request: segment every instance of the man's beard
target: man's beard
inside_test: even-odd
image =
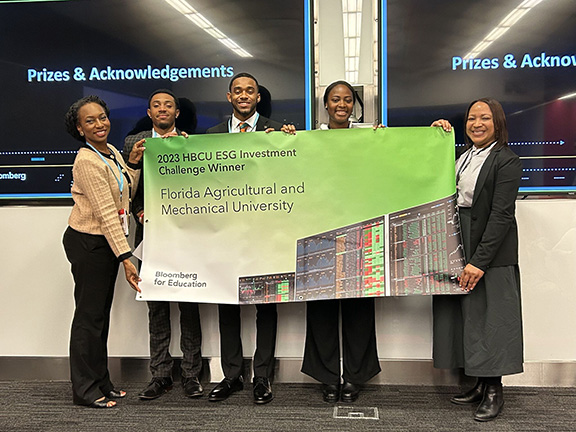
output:
[[[244,108],[237,106],[235,106],[236,111],[243,116],[245,116],[247,117],[253,114],[256,110],[256,105],[245,108]]]
[[[171,127],[171,125],[173,129],[173,123],[172,123],[168,121],[161,121],[156,124],[156,126],[159,128],[165,130]]]

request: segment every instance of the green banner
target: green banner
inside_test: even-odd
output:
[[[194,135],[187,138],[147,139],[144,161],[145,197],[145,233],[143,246],[142,289],[139,299],[220,303],[282,302],[345,297],[448,293],[458,293],[453,278],[462,263],[454,201],[454,137],[438,128],[400,128],[299,131],[295,136],[279,132],[263,133]]]

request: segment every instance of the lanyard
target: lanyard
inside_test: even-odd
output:
[[[87,145],[96,152],[104,162],[111,170],[111,171],[115,178],[118,184],[120,193],[120,199],[122,202],[122,196],[124,185],[124,176],[122,172],[122,168],[117,160],[115,160],[117,169],[119,173],[119,177],[117,177],[112,167],[103,155],[93,147],[90,143],[86,142]]]
[[[257,111],[253,122],[253,127],[251,124],[252,131],[255,130],[256,125],[259,119],[259,114]],[[228,125],[228,133],[232,133],[232,116],[229,120]]]

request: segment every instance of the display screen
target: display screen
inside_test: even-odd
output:
[[[261,86],[262,103],[257,107],[261,114],[278,121],[294,123],[298,129],[309,129],[310,110],[309,41],[310,1],[246,0],[240,5],[232,0],[73,0],[52,2],[0,2],[0,85],[2,97],[0,105],[0,204],[13,200],[50,200],[70,197],[71,169],[79,144],[65,131],[64,116],[69,106],[79,98],[92,94],[100,96],[110,107],[111,130],[108,141],[119,149],[123,147],[124,139],[145,116],[150,92],[160,88],[170,88],[181,100],[181,114],[177,126],[192,133],[201,133],[229,117],[232,108],[225,98],[230,78],[238,72],[249,72],[257,78]]]
[[[488,0],[480,2],[445,0],[426,2],[415,0],[388,0],[381,3],[382,41],[382,65],[381,84],[383,89],[382,110],[389,126],[426,125],[439,118],[449,119],[455,127],[457,145],[464,145],[464,113],[469,103],[477,98],[492,97],[501,102],[507,115],[510,148],[521,157],[524,169],[519,193],[576,194],[576,8],[573,0]]]

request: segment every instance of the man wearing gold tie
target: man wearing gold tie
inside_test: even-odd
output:
[[[287,133],[295,133],[294,125],[283,125],[260,115],[256,109],[260,98],[259,87],[256,78],[247,73],[239,73],[231,79],[226,97],[232,106],[233,114],[229,120],[208,129],[206,133],[241,133],[245,132],[282,130]],[[243,389],[243,356],[241,334],[240,305],[218,304],[219,318],[221,360],[224,378],[209,394],[209,401],[221,401],[227,399],[230,394]],[[253,363],[254,374],[253,385],[254,402],[258,404],[265,404],[274,399],[270,382],[273,376],[275,359],[274,355],[276,342],[277,314],[276,303],[256,304],[257,311],[256,324],[257,329],[256,350],[254,354]]]

